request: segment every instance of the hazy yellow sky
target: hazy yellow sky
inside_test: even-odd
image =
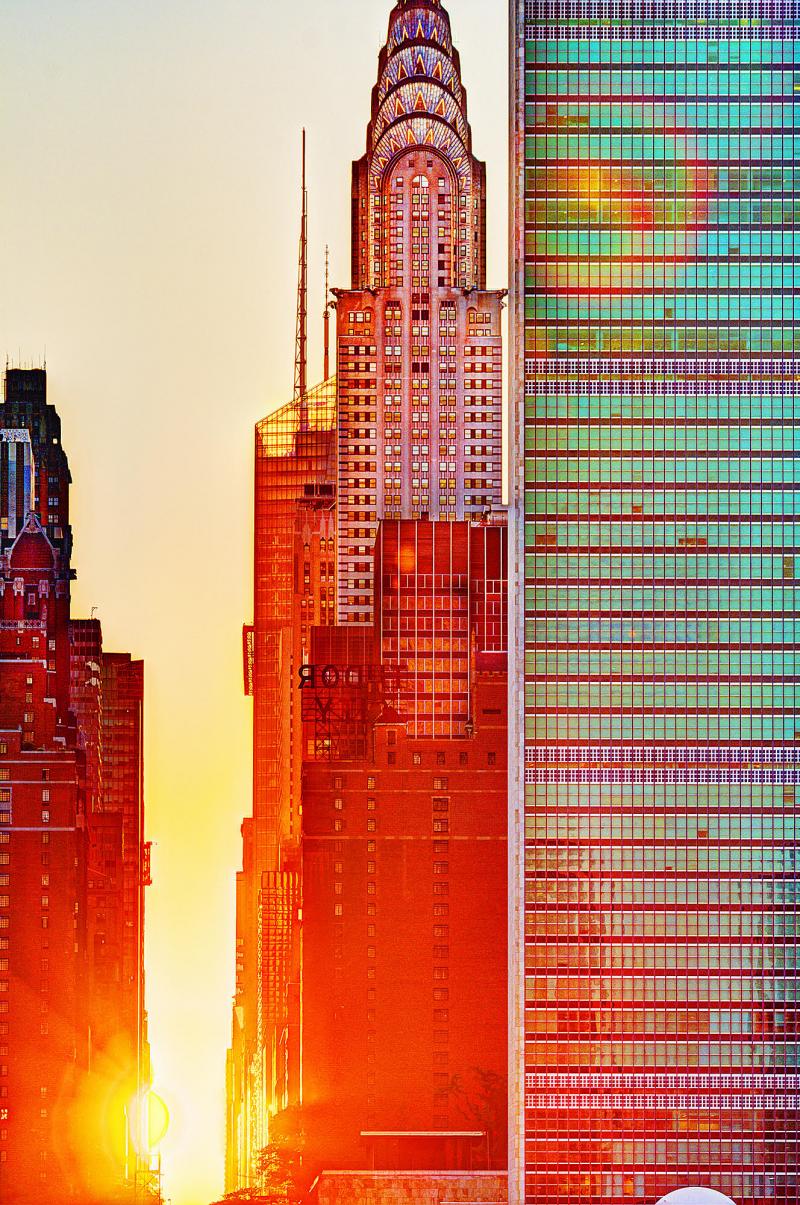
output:
[[[97,605],[107,649],[131,651],[146,660],[148,831],[154,843],[154,885],[148,893],[147,994],[157,1086],[172,1110],[172,1128],[163,1149],[166,1193],[174,1205],[203,1205],[223,1189],[224,1067],[233,979],[233,875],[240,862],[239,822],[250,806],[250,706],[241,693],[240,629],[251,614],[252,425],[289,396],[292,388],[300,127],[309,127],[311,380],[320,376],[323,245],[330,242],[332,284],[349,284],[350,161],[362,153],[379,48],[386,34],[389,0],[0,0],[0,349],[14,363],[40,365],[46,348],[50,398],[60,412],[73,478],[76,583],[73,612],[81,616]],[[467,85],[476,152],[489,164],[489,286],[506,284],[506,1],[450,0],[449,7]]]

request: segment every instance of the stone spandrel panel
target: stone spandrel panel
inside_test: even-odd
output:
[[[477,1205],[505,1205],[508,1200],[507,1177],[504,1173],[471,1172],[453,1173],[419,1172],[413,1173],[356,1171],[352,1172],[323,1172],[313,1187],[310,1195],[313,1205],[439,1205],[443,1202],[473,1202]]]

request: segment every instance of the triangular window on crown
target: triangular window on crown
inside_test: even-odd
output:
[[[414,107],[415,111],[426,111],[426,107],[423,94],[420,90],[416,97]]]
[[[426,75],[425,61],[421,53],[417,57],[415,64],[415,73],[418,75]]]
[[[436,80],[442,80],[443,74],[441,60],[437,60],[433,73],[433,78]]]
[[[445,106],[444,99],[442,98],[436,108],[435,113],[442,117],[446,117],[446,111]]]
[[[432,127],[428,129],[424,141],[424,145],[433,144],[434,140],[434,134]]]
[[[400,116],[406,111],[400,99],[396,97],[395,106],[395,118]]]
[[[403,63],[401,62],[398,68],[398,80],[407,78],[407,72]]]
[[[421,18],[418,22],[417,28],[415,36],[418,39],[425,39],[425,33],[423,25]]]

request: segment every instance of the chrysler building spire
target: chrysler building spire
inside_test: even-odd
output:
[[[352,288],[337,291],[338,482],[337,491],[337,609],[340,624],[371,624],[373,616],[373,556],[378,523],[384,519],[475,520],[501,503],[501,316],[503,292],[485,290],[485,165],[474,157],[458,54],[453,47],[449,16],[436,0],[401,0],[391,12],[386,45],[381,49],[368,126],[366,153],[353,165]]]
[[[373,90],[365,156],[354,165],[353,287],[378,287],[392,284],[399,275],[392,219],[393,167],[412,150],[417,153],[417,166],[435,168],[453,197],[452,212],[445,236],[445,282],[465,288],[485,288],[485,165],[473,157],[466,93],[461,81],[460,58],[453,46],[449,17],[437,0],[408,0],[397,4],[391,13],[386,43],[379,56],[377,83]]]

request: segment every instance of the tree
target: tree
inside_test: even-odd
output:
[[[465,1075],[457,1074],[451,1078],[450,1089],[466,1122],[475,1128],[487,1133],[487,1168],[505,1166],[507,1157],[508,1113],[507,1079],[496,1072],[472,1066]]]
[[[227,1194],[213,1205],[299,1205],[305,1196],[306,1178],[303,1169],[304,1132],[293,1128],[289,1118],[273,1118],[270,1124],[273,1140],[258,1153],[255,1169],[260,1186],[239,1189]]]

